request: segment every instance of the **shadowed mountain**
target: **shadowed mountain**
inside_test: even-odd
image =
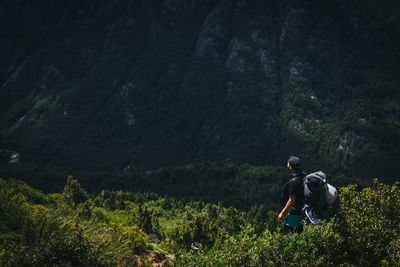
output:
[[[372,176],[387,177],[396,175],[400,170],[396,157],[400,141],[399,67],[400,5],[397,1],[321,1],[260,1],[256,0],[186,1],[130,1],[126,0],[98,1],[92,0],[55,2],[19,0],[0,4],[0,148],[19,152],[23,161],[45,166],[50,165],[66,166],[84,170],[112,170],[135,169],[143,170],[207,160],[257,164],[283,164],[290,153],[305,158],[310,168],[325,168],[331,172],[368,178]]]

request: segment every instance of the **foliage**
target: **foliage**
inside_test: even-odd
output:
[[[73,176],[68,176],[67,179],[67,183],[64,189],[63,194],[63,199],[66,205],[75,206],[81,203],[86,201],[88,199],[88,195],[86,191],[80,186],[79,182],[72,177]]]
[[[248,209],[256,203],[268,209],[273,208],[279,197],[282,182],[287,180],[288,175],[287,168],[268,165],[262,166],[254,166],[247,164],[240,165],[224,162],[202,162],[179,167],[172,167],[142,172],[118,173],[86,172],[73,170],[66,168],[42,168],[32,165],[21,164],[17,166],[8,164],[1,170],[0,174],[9,177],[17,177],[46,192],[63,191],[66,176],[73,174],[67,188],[69,192],[65,192],[67,198],[71,198],[72,194],[79,198],[86,198],[84,192],[78,193],[82,189],[74,188],[73,176],[80,177],[80,183],[89,193],[100,193],[104,188],[140,192],[152,192],[162,195],[167,195],[188,200],[196,200],[201,199],[207,202],[221,203],[226,206],[233,206],[237,208]],[[111,194],[107,201],[110,208],[114,208],[115,205],[125,205],[120,201],[115,202],[115,196]],[[68,199],[71,203],[79,200]]]
[[[128,266],[152,264],[159,264],[181,266],[339,266],[397,266],[399,261],[400,219],[399,184],[387,185],[374,180],[374,186],[360,190],[352,185],[340,188],[341,208],[335,217],[318,226],[305,224],[303,233],[286,236],[281,234],[281,226],[276,219],[276,212],[267,210],[264,206],[256,205],[246,212],[231,207],[226,208],[218,204],[182,200],[158,196],[152,193],[147,194],[118,191],[104,191],[100,194],[91,196],[86,193],[77,180],[68,177],[63,195],[55,194],[46,195],[15,179],[0,180],[0,266]],[[65,208],[67,202],[71,207]]]
[[[338,217],[337,229],[343,236],[352,238],[345,238],[345,246],[348,247],[348,252],[354,260],[354,262],[363,265],[377,265],[389,260],[389,258],[396,258],[396,253],[393,253],[393,248],[398,246],[398,240],[400,237],[400,202],[398,198],[400,194],[400,184],[398,183],[392,186],[385,185],[379,182],[376,178],[374,187],[366,188],[359,192],[355,191],[355,188],[351,186],[341,190],[341,194],[342,198],[345,203]]]

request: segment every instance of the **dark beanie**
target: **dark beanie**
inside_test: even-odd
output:
[[[288,160],[288,163],[293,167],[295,168],[293,169],[300,170],[301,168],[301,161],[298,157],[294,156],[290,156]]]

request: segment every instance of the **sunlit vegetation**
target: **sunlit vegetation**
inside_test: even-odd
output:
[[[276,221],[276,212],[266,210],[262,205],[254,206],[246,211],[215,204],[159,196],[153,193],[136,193],[120,191],[103,191],[99,194],[88,194],[75,178],[69,176],[62,194],[57,193],[45,194],[16,179],[0,179],[0,266],[125,266],[158,264],[180,266],[370,266],[393,266],[399,263],[400,225],[400,184],[387,185],[374,181],[374,186],[360,190],[353,186],[342,187],[340,191],[342,206],[334,218],[319,226],[306,225],[303,233],[299,235],[284,236],[280,233],[281,224]]]

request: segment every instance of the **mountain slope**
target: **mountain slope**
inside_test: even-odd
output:
[[[149,169],[206,160],[278,164],[283,164],[289,154],[296,154],[306,159],[310,169],[323,167],[333,173],[346,175],[392,177],[400,171],[396,158],[397,148],[400,144],[399,103],[399,5],[397,1],[332,1],[326,4],[315,1],[194,1],[97,1],[91,0],[54,3],[45,0],[32,2],[22,0],[0,4],[1,41],[0,62],[0,148],[18,151],[24,161],[42,165],[66,165],[77,169],[96,170]]]

